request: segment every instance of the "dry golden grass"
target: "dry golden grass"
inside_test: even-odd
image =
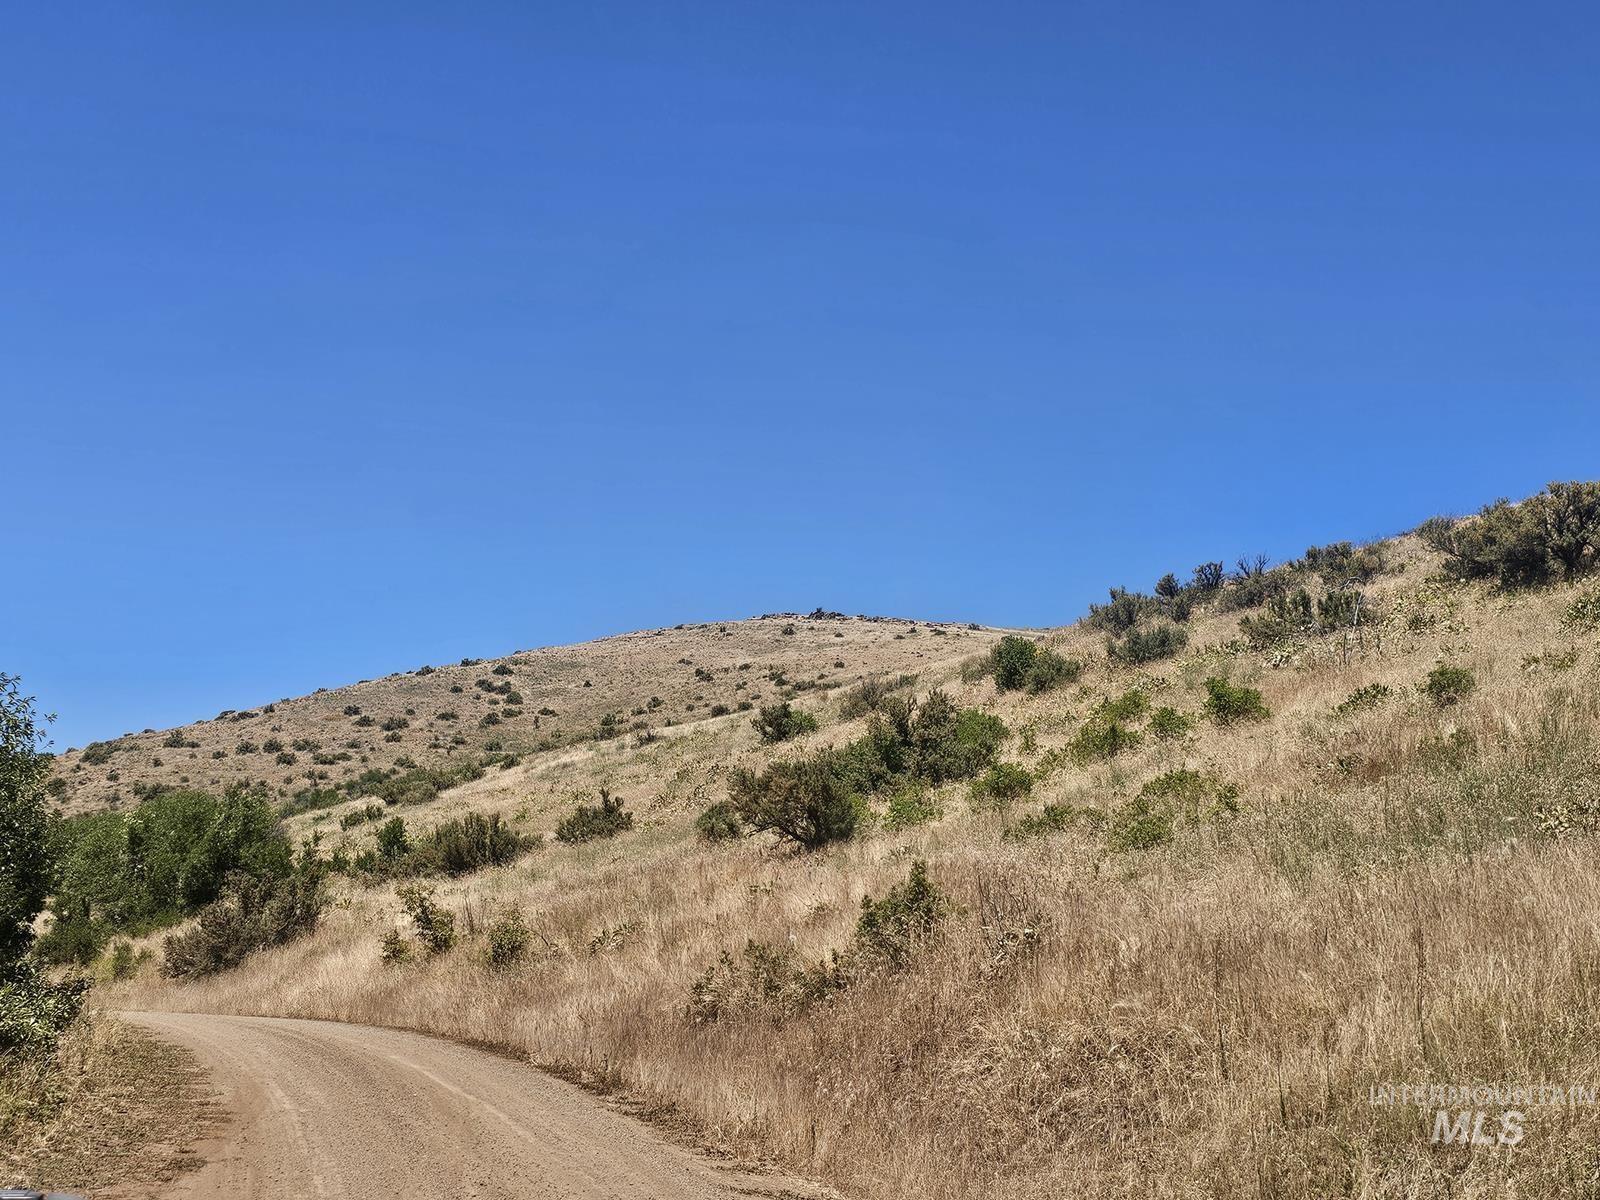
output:
[[[1591,831],[1600,814],[1600,667],[1593,635],[1562,626],[1571,588],[1512,597],[1428,580],[1434,565],[1409,538],[1393,548],[1398,569],[1368,589],[1384,621],[1357,638],[1313,638],[1277,652],[1251,652],[1237,641],[1237,614],[1198,613],[1185,654],[1140,673],[1106,663],[1099,634],[1073,627],[1051,639],[1091,664],[1079,685],[1042,696],[996,695],[990,680],[963,680],[955,658],[924,666],[920,682],[999,712],[1015,732],[1005,751],[1042,775],[1029,801],[1010,814],[970,810],[961,786],[939,790],[940,820],[803,857],[758,844],[703,846],[691,834],[694,812],[721,796],[729,766],[771,758],[740,718],[702,723],[642,748],[619,742],[524,762],[405,813],[423,825],[466,806],[506,812],[531,829],[548,829],[574,792],[612,785],[643,814],[639,830],[609,844],[545,848],[517,865],[441,886],[465,934],[450,954],[397,966],[379,961],[378,934],[402,923],[391,889],[349,889],[314,938],[257,956],[235,973],[177,988],[147,975],[126,988],[129,1003],[213,1011],[294,1014],[408,1027],[506,1047],[533,1060],[672,1109],[717,1146],[781,1160],[861,1196],[1562,1196],[1594,1193],[1600,1180],[1600,1111],[1589,1105],[1529,1111],[1526,1138],[1514,1151],[1430,1145],[1433,1109],[1369,1104],[1369,1088],[1393,1083],[1600,1082],[1600,883]],[[699,1025],[685,1012],[692,982],[723,953],[755,937],[816,961],[848,942],[863,894],[881,895],[920,856],[956,907],[907,970],[870,976],[799,1015],[764,1013]],[[1113,811],[1152,777],[1178,766],[1210,770],[1241,786],[1240,811],[1179,824],[1170,845],[1115,854],[1089,821],[1034,841],[1002,836],[1019,811],[1054,801]],[[1157,702],[1196,715],[1206,675],[1225,674],[1262,690],[1272,719],[1224,730],[1199,720],[1191,736],[1083,768],[1059,755],[1095,703],[1137,684]],[[530,960],[504,972],[484,965],[481,931],[506,906],[519,907],[536,931]],[[1480,686],[1466,701],[1441,711],[1417,690],[1436,660],[1469,665]],[[807,701],[826,721],[802,749],[856,734],[822,698]],[[1378,707],[1345,718],[1332,710],[1355,690],[1374,683],[1391,689]]]
[[[194,1165],[193,1145],[210,1127],[213,1117],[207,1082],[191,1055],[102,1013],[90,1012],[64,1036],[56,1061],[12,1061],[0,1085],[0,1185],[84,1192],[107,1198],[158,1195],[165,1184]]]

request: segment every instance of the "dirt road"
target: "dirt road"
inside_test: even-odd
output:
[[[647,1125],[614,1110],[581,1089],[495,1054],[416,1034],[320,1021],[166,1013],[126,1013],[125,1018],[195,1052],[209,1071],[231,1116],[217,1137],[199,1147],[207,1165],[161,1193],[162,1197],[273,1198],[475,1197],[661,1200],[826,1194],[813,1186],[787,1178],[734,1171],[668,1142]]]

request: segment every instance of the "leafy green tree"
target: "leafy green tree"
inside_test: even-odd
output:
[[[22,696],[17,677],[0,673],[0,1073],[4,1073],[11,1055],[50,1055],[59,1037],[81,1010],[87,983],[78,979],[54,984],[43,975],[29,950],[33,940],[32,922],[43,908],[54,881],[59,823],[46,810],[44,783],[50,758],[39,750],[40,734],[31,697]]]
[[[22,696],[17,677],[0,673],[0,980],[10,974],[32,942],[32,922],[44,906],[53,882],[55,856],[52,822],[45,803],[44,781],[50,758],[39,750],[40,737],[31,697]]]
[[[268,800],[261,792],[239,787],[218,798],[202,792],[175,789],[156,793],[130,813],[103,813],[64,822],[60,830],[61,866],[52,902],[55,924],[38,949],[41,956],[54,961],[91,962],[109,937],[117,933],[141,934],[177,922],[221,898],[235,873],[254,880],[280,880],[292,873],[294,853]]]

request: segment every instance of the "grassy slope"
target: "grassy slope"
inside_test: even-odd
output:
[[[404,757],[426,766],[454,755],[479,756],[491,742],[512,753],[586,746],[605,714],[656,727],[702,721],[712,706],[775,700],[783,689],[768,677],[773,670],[822,687],[839,687],[876,673],[914,671],[953,652],[950,647],[985,643],[997,634],[959,626],[876,618],[817,619],[783,616],[630,633],[575,646],[523,651],[498,659],[399,674],[224,714],[171,730],[131,733],[106,744],[112,752],[105,762],[86,761],[82,748],[68,749],[54,763],[58,806],[69,815],[132,804],[134,783],[180,785],[219,791],[234,782],[264,782],[284,797],[313,784],[329,787],[373,767],[388,768]],[[520,714],[485,727],[484,717],[505,711],[504,698],[477,686],[479,681],[508,686],[521,696]],[[274,737],[296,761],[287,764],[259,748]],[[344,754],[346,760],[318,765],[313,756]],[[402,718],[408,725],[385,732],[383,724]],[[304,738],[316,743],[316,750],[293,749]],[[639,713],[656,696],[661,705]],[[257,748],[241,754],[241,742]]]
[[[1170,846],[1118,855],[1086,821],[1055,836],[1020,843],[1000,836],[1011,815],[969,809],[962,786],[944,789],[940,821],[801,858],[756,843],[707,848],[692,838],[693,814],[722,795],[729,766],[768,760],[742,717],[700,722],[642,748],[620,741],[539,756],[406,812],[424,826],[464,807],[504,810],[527,828],[549,829],[574,792],[609,784],[642,813],[641,829],[606,845],[546,848],[518,865],[444,886],[472,935],[503,905],[519,905],[539,933],[534,961],[507,974],[487,972],[473,936],[443,959],[389,968],[378,962],[377,933],[399,921],[390,890],[352,891],[313,939],[259,956],[232,975],[178,989],[141,979],[132,999],[174,1007],[297,1014],[403,1025],[495,1043],[676,1110],[721,1146],[780,1158],[865,1196],[1503,1195],[1511,1175],[1524,1195],[1565,1195],[1600,1172],[1593,1110],[1537,1110],[1516,1156],[1429,1147],[1430,1112],[1369,1105],[1370,1085],[1413,1080],[1594,1080],[1600,878],[1587,833],[1600,765],[1595,635],[1563,626],[1571,588],[1511,596],[1429,580],[1437,564],[1410,538],[1391,546],[1392,570],[1367,589],[1387,619],[1360,639],[1312,638],[1284,651],[1254,652],[1238,643],[1237,614],[1197,612],[1186,653],[1142,673],[1107,663],[1099,634],[1073,627],[1051,639],[1091,664],[1080,685],[1035,698],[960,679],[957,657],[921,662],[922,681],[999,712],[1015,732],[1005,754],[1036,769],[1055,760],[1021,812],[1048,801],[1115,809],[1154,776],[1180,765],[1214,771],[1241,786],[1241,812],[1182,824]],[[805,1016],[698,1027],[684,1017],[690,983],[723,952],[758,937],[817,959],[847,941],[861,898],[903,878],[908,858],[921,855],[958,908],[909,970],[861,985]],[[1200,721],[1191,736],[1087,767],[1056,760],[1095,703],[1138,683],[1159,703],[1196,714],[1212,673],[1261,688],[1272,719],[1227,730]],[[1439,660],[1471,666],[1480,686],[1464,703],[1439,711],[1417,686]],[[836,720],[833,698],[802,698],[824,721],[807,746],[842,741],[861,726]],[[1349,718],[1332,714],[1339,700],[1374,682],[1392,689],[1387,702]]]

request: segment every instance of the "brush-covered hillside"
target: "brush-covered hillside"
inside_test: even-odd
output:
[[[1589,1105],[1532,1105],[1515,1149],[1431,1141],[1436,1107],[1372,1102],[1390,1084],[1590,1084],[1599,1077],[1600,820],[1600,487],[1572,485],[1372,545],[1327,544],[1288,564],[1207,562],[1109,599],[1072,627],[1028,636],[832,621],[757,622],[707,629],[604,642],[612,670],[563,668],[561,691],[536,692],[531,667],[509,677],[530,714],[545,702],[583,727],[661,695],[681,723],[524,754],[441,790],[346,796],[288,818],[291,842],[321,836],[288,877],[334,900],[275,909],[247,890],[174,940],[90,937],[128,1004],[311,1016],[403,1026],[496,1045],[589,1083],[625,1093],[709,1145],[788,1164],[860,1197],[1208,1196],[1569,1196],[1600,1181],[1600,1111]],[[353,692],[303,702],[328,747],[354,737],[342,706],[418,712],[407,732],[422,743],[447,702],[468,728],[490,711],[482,667],[388,684],[386,709]],[[749,697],[753,711],[697,721],[685,706]],[[769,668],[825,685],[780,697]],[[405,688],[461,683],[414,704]],[[578,717],[582,673],[597,693]]]
[[[174,729],[149,730],[66,750],[55,761],[49,792],[66,814],[129,806],[154,789],[177,787],[220,791],[237,784],[265,786],[278,801],[316,808],[342,795],[359,798],[393,775],[417,768],[457,768],[493,755],[535,755],[704,720],[816,689],[824,693],[878,674],[912,672],[985,644],[992,634],[974,627],[876,617],[850,617],[818,609],[809,615],[779,614],[748,620],[655,629],[572,646],[520,651],[504,657],[430,666],[292,698],[239,707]]]

